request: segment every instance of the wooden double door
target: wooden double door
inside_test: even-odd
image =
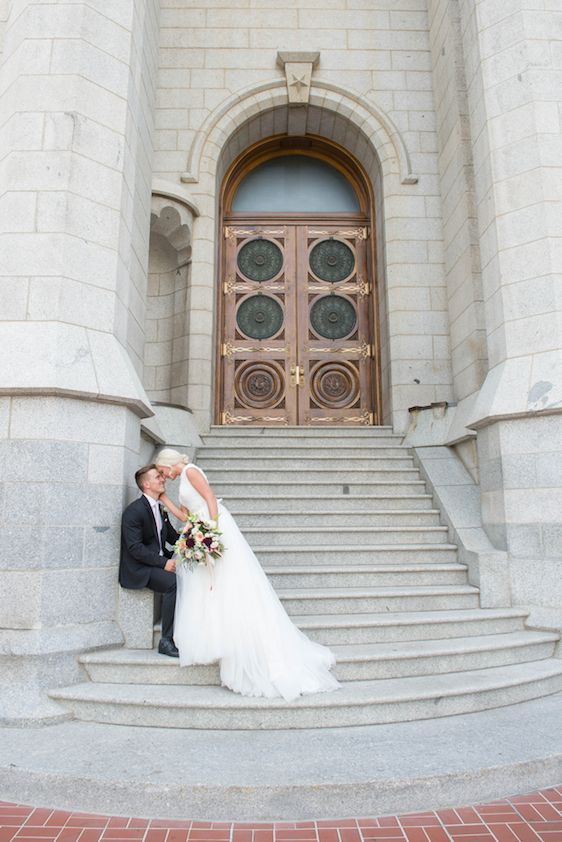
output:
[[[258,225],[233,222],[225,224],[222,295],[221,382],[220,423],[273,426],[292,425],[369,425],[377,422],[374,410],[373,370],[374,366],[372,293],[367,260],[368,228],[360,224],[336,225],[306,221],[295,224],[275,223]]]

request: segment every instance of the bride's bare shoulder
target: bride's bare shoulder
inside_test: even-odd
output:
[[[185,470],[185,474],[189,477],[187,478],[192,478],[200,476],[206,479],[206,476],[203,470],[193,463],[187,463]]]

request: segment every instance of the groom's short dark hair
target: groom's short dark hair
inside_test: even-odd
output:
[[[144,477],[150,470],[154,469],[158,470],[156,464],[152,464],[146,465],[138,469],[135,474],[135,481],[138,487],[142,492],[144,491],[142,482]]]

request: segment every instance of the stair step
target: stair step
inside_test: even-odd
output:
[[[51,691],[50,695],[81,720],[128,725],[192,729],[260,730],[265,729],[336,727],[403,721],[458,714],[510,704],[560,691],[562,687],[562,659],[545,659],[540,661],[452,673],[347,682],[336,692],[308,695],[288,704],[285,700],[245,697],[221,687],[207,686],[86,683]]]
[[[334,483],[359,483],[368,481],[368,485],[372,487],[374,479],[386,483],[393,482],[414,482],[420,479],[418,469],[397,467],[393,469],[370,467],[365,467],[363,459],[361,467],[352,467],[348,465],[340,469],[330,466],[326,467],[306,468],[296,463],[293,467],[282,466],[273,468],[266,465],[260,460],[255,467],[245,466],[235,470],[229,471],[227,466],[220,468],[207,467],[204,462],[201,466],[213,485],[229,480],[235,477],[238,482],[269,479],[279,483],[288,483],[294,475],[295,471],[302,469],[306,471],[305,476],[308,485],[322,480]]]
[[[501,635],[523,629],[526,612],[514,609],[474,609],[435,610],[383,613],[293,615],[293,620],[310,638],[327,645],[352,644],[425,640],[435,640],[496,634]]]
[[[381,514],[388,512],[394,515],[431,511],[438,512],[432,505],[432,495],[419,493],[407,495],[371,495],[355,496],[347,494],[310,497],[306,498],[306,513],[301,513],[298,502],[293,495],[264,497],[260,494],[228,496],[223,497],[223,501],[233,515],[275,512],[299,516],[303,514],[319,514],[326,517],[329,513]]]
[[[257,508],[252,512],[240,512],[229,506],[229,510],[236,519],[238,526],[244,531],[252,527],[268,530],[272,527],[286,527],[294,529],[298,525],[299,532],[327,527],[385,527],[390,528],[440,526],[440,514],[438,510],[408,510],[396,511],[390,510],[361,512],[340,510],[320,512],[309,511],[307,501],[307,510],[299,512],[268,511]]]
[[[446,543],[448,539],[448,528],[444,526],[382,527],[361,526],[323,527],[306,528],[304,533],[304,525],[298,524],[298,528],[282,527],[248,527],[243,530],[248,541],[258,555],[262,547],[271,548],[282,545],[288,547],[296,545],[300,547],[303,543],[318,544],[324,542],[328,546],[338,547],[340,551],[349,554],[355,546],[383,544],[431,544]]]
[[[307,589],[293,588],[281,589],[276,591],[288,614],[293,615],[297,614],[356,613],[390,611],[418,611],[477,607],[479,603],[479,594],[478,589],[468,585],[437,585],[433,586],[341,588],[323,588]]]
[[[319,448],[331,452],[332,448],[342,449],[353,448],[374,449],[385,448],[402,448],[408,450],[409,446],[403,444],[403,435],[386,435],[382,436],[360,437],[337,437],[322,435],[316,437],[294,436],[284,439],[280,437],[268,437],[251,435],[245,436],[228,436],[210,435],[202,437],[202,444],[197,452],[202,452],[209,448],[246,448],[259,449],[265,451],[274,450],[282,447],[291,450],[297,450],[301,448]]]
[[[269,579],[274,588],[309,588],[401,586],[415,581],[416,585],[422,586],[466,583],[467,569],[464,565],[456,564],[378,565],[295,565],[287,566],[277,565],[266,570]]]
[[[346,442],[338,442],[335,450],[332,442],[331,446],[314,444],[310,442],[300,442],[281,445],[277,442],[272,443],[260,441],[255,443],[235,444],[226,443],[218,446],[214,443],[198,448],[197,453],[198,465],[202,460],[223,458],[234,459],[283,459],[287,457],[292,459],[303,458],[319,460],[334,460],[367,458],[404,459],[412,459],[412,450],[399,444],[391,445],[377,443],[370,445],[363,444],[359,445]]]
[[[393,678],[461,672],[548,659],[553,657],[558,635],[553,633],[522,631],[503,635],[493,635],[437,641],[412,641],[388,643],[337,645],[332,648],[338,662],[334,672],[341,682],[349,681]]]
[[[382,613],[293,615],[292,620],[312,639],[329,646],[348,644],[359,645],[369,643],[451,639],[457,637],[469,637],[493,634],[502,635],[524,629],[524,621],[527,616],[526,612],[518,609],[477,609],[464,609]],[[160,640],[160,624],[154,624],[154,644],[155,648]]]
[[[323,479],[311,481],[308,474],[304,481],[297,474],[291,479],[256,478],[254,474],[252,478],[241,479],[238,475],[236,479],[229,478],[212,479],[213,488],[218,495],[231,497],[255,495],[270,499],[280,496],[292,496],[292,499],[307,499],[339,496],[343,498],[355,497],[359,499],[370,498],[374,493],[394,495],[426,495],[425,481],[418,479],[404,481],[369,480],[353,478],[337,479]]]
[[[395,643],[346,644],[331,647],[337,662],[334,673],[341,682],[460,671],[527,662],[552,657],[557,635],[552,633],[519,631],[502,635],[477,636],[466,640],[457,638],[444,641],[411,641]],[[220,685],[219,664],[199,665],[181,668],[176,660],[158,654],[157,650],[144,650],[112,649],[85,655],[79,661],[86,669],[92,681],[102,683],[188,685]]]
[[[417,472],[413,462],[413,457],[406,453],[396,456],[359,456],[342,454],[337,456],[322,454],[315,456],[287,455],[281,456],[271,456],[253,451],[254,456],[241,456],[221,453],[220,455],[212,456],[205,453],[198,454],[197,463],[205,472],[226,470],[235,474],[243,470],[277,471],[325,471],[337,472],[358,470],[363,472],[396,471],[408,470]]]
[[[241,425],[231,425],[227,426],[211,425],[210,433],[203,436],[203,440],[217,436],[226,437],[242,437],[245,441],[246,437],[275,438],[311,438],[316,440],[319,436],[329,438],[353,439],[357,438],[366,439],[390,436],[401,440],[403,436],[394,432],[393,428],[389,426],[378,426],[358,428],[353,428],[346,426],[300,426],[279,428],[269,427],[260,427]]]
[[[423,544],[414,543],[410,544],[386,544],[360,545],[345,553],[345,560],[354,563],[388,563],[392,564],[426,562],[455,562],[457,558],[457,547],[453,544]],[[290,562],[312,564],[341,563],[344,553],[340,545],[336,544],[331,546],[319,545],[301,546],[292,546],[288,545],[271,547],[254,547],[263,567],[278,564],[286,565]]]

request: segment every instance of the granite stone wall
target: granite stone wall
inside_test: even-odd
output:
[[[160,234],[153,234],[150,247],[147,304],[144,383],[151,401],[187,405],[187,384],[188,364],[186,323],[188,310],[188,287],[189,265],[178,266],[178,251]]]
[[[431,25],[430,34],[432,52],[433,88],[437,115],[440,177],[443,206],[443,227],[448,303],[450,322],[451,356],[456,401],[462,401],[481,387],[487,372],[487,354],[476,208],[475,204],[472,142],[468,112],[465,65],[458,3],[450,0],[429,0]]]
[[[1,63],[4,41],[4,34],[9,12],[9,0],[0,0],[0,61]]]
[[[483,521],[493,545],[508,552],[511,590],[514,604],[529,607],[531,611],[530,622],[538,626],[562,628],[562,462],[562,422],[559,414],[498,421],[481,429],[478,434],[479,459],[481,470],[481,493]]]
[[[158,9],[157,0],[90,3],[11,1],[0,76],[0,336],[2,355],[0,366],[0,460],[2,467],[0,594],[0,664],[2,692],[0,717],[24,720],[58,715],[43,694],[43,688],[65,682],[78,671],[76,652],[122,640],[116,620],[119,519],[139,456],[141,418],[153,414],[137,372],[142,371],[151,177],[152,124]]]
[[[201,213],[194,226],[191,307],[196,316],[190,329],[189,359],[197,361],[189,381],[188,402],[203,428],[209,424],[212,404],[217,250],[217,199],[226,152],[237,135],[241,148],[276,133],[315,133],[344,144],[366,167],[376,188],[377,222],[378,243],[381,334],[385,419],[401,430],[407,426],[408,406],[452,399],[448,304],[444,270],[443,232],[436,116],[433,97],[429,23],[425,0],[366,3],[362,0],[294,0],[280,8],[269,0],[215,3],[195,2],[186,7],[175,0],[161,0],[159,90],[157,95],[154,176],[171,184],[181,179]],[[277,51],[320,51],[319,63],[313,74],[309,109],[287,110],[283,71],[276,62]],[[398,146],[405,151],[408,163],[399,160]]]
[[[489,364],[490,370],[474,414],[479,418],[561,409],[562,385],[560,374],[560,330],[561,304],[558,289],[560,266],[559,218],[562,205],[559,188],[562,175],[560,65],[556,38],[562,26],[562,12],[525,0],[516,0],[509,4],[486,0],[476,4],[467,0],[460,3],[474,167]],[[546,383],[543,392],[537,384]]]
[[[495,545],[508,551],[513,602],[532,607],[531,622],[561,627],[562,605],[560,579],[562,548],[560,541],[562,478],[559,468],[562,439],[562,299],[559,292],[562,261],[560,238],[562,159],[561,133],[562,67],[557,47],[562,29],[562,13],[555,4],[515,0],[507,4],[486,0],[476,3],[461,0],[460,11],[474,166],[489,370],[472,412],[471,426],[477,429],[484,528]]]

